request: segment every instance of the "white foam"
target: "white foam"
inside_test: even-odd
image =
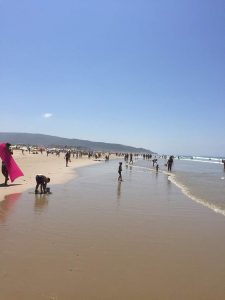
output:
[[[175,174],[171,174],[167,172],[163,172],[167,175],[170,175],[168,176],[168,180],[169,180],[179,188],[182,192],[184,194],[191,199],[196,202],[212,210],[217,213],[221,214],[225,216],[225,212],[223,209],[219,208],[215,205],[213,204],[207,203],[202,199],[201,198],[196,196],[192,194],[188,188],[184,185],[176,181],[176,179]]]
[[[192,194],[188,188],[184,185],[180,183],[176,180],[176,176],[174,173],[170,173],[166,171],[159,171],[168,176],[168,180],[170,181],[180,189],[182,193],[192,200],[199,204],[200,204],[212,210],[217,213],[222,214],[224,217],[225,215],[225,210],[222,209],[213,204],[207,203],[202,199]],[[154,170],[156,169],[152,168],[137,166],[133,166],[133,167],[147,170],[152,171],[156,171]],[[224,179],[224,177],[220,178],[223,179]]]
[[[183,158],[180,160],[192,161],[196,162],[209,163],[219,164],[223,164],[221,161],[217,160],[204,160],[196,159],[192,158],[194,159],[188,158]]]

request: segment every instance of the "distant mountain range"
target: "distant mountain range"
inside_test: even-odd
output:
[[[111,143],[97,142],[90,141],[86,140],[74,139],[65,138],[54,136],[41,134],[23,133],[0,132],[0,143],[8,142],[14,145],[32,145],[50,147],[72,147],[87,150],[95,151],[114,152],[121,152],[144,153],[153,153],[151,150],[118,144]]]

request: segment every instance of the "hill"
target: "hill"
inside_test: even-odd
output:
[[[8,142],[14,145],[18,144],[21,145],[33,145],[49,147],[71,147],[89,150],[93,151],[116,152],[122,152],[143,153],[153,153],[151,150],[118,144],[111,143],[97,142],[90,141],[86,140],[74,139],[65,138],[54,136],[41,134],[23,133],[0,132],[0,143]]]

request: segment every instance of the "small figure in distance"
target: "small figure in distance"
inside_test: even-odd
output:
[[[39,193],[38,192],[38,189],[40,185],[41,194],[44,193],[44,195],[47,191],[47,183],[51,182],[50,181],[50,178],[47,177],[43,175],[39,174],[40,175],[36,175],[36,183],[35,194]]]
[[[159,168],[158,162],[156,165],[156,172],[158,172]]]
[[[119,173],[118,181],[122,181],[122,162],[119,162],[118,175]]]
[[[130,153],[130,162],[128,163],[133,164],[133,155],[134,154]]]
[[[70,154],[71,156],[70,151],[67,151],[65,155],[66,163],[66,167],[68,167],[68,162],[71,161],[70,158]]]
[[[222,162],[224,165],[224,172],[225,170],[225,159],[223,159]]]

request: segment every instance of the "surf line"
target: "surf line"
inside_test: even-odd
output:
[[[141,169],[149,171],[156,171],[156,169],[154,168],[140,166],[134,165],[129,165],[133,167],[131,168]],[[162,172],[164,171],[158,170],[158,172]]]
[[[217,213],[222,214],[224,217],[225,215],[225,211],[212,204],[206,203],[203,199],[196,196],[192,194],[188,188],[184,185],[180,183],[176,180],[176,178],[175,174],[172,174],[165,171],[162,172],[166,175],[168,175],[168,180],[170,181],[181,190],[182,193],[195,202],[204,206],[212,210]]]
[[[157,171],[160,172],[168,176],[168,180],[172,183],[178,188],[180,189],[182,193],[193,201],[212,210],[217,213],[222,214],[224,217],[225,215],[225,211],[212,204],[211,204],[204,202],[204,199],[198,197],[192,194],[188,188],[184,185],[180,183],[176,180],[176,176],[174,173],[170,173],[166,171],[162,171],[161,170]],[[146,167],[138,166],[131,166],[137,169],[141,169],[151,171],[155,171],[155,169]]]

